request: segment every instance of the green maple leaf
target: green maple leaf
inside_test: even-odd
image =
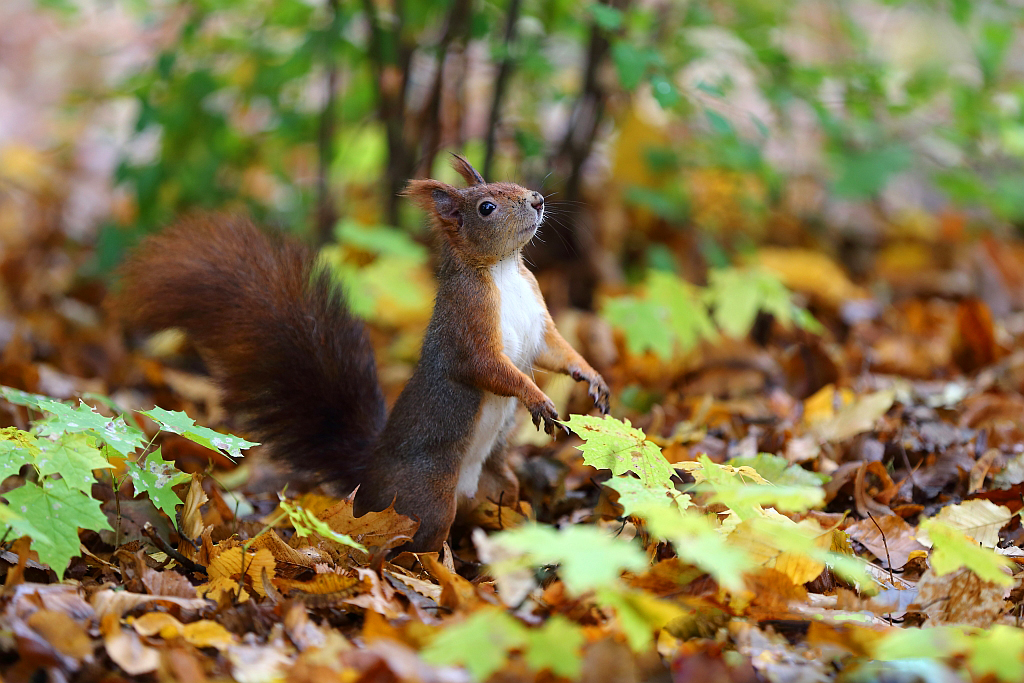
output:
[[[579,415],[573,415],[564,423],[586,442],[578,448],[582,451],[584,463],[600,469],[608,469],[616,476],[630,471],[637,475],[644,487],[664,489],[674,488],[671,480],[674,471],[656,444],[647,440],[642,430],[633,428],[628,420],[620,421],[610,416],[598,417]]]
[[[66,434],[56,441],[40,440],[41,451],[36,463],[40,475],[59,474],[65,483],[87,494],[91,492],[92,485],[96,480],[92,470],[113,467],[102,454],[100,450],[91,443],[89,437],[83,434]]]
[[[505,612],[491,609],[483,609],[461,622],[447,627],[419,653],[427,663],[440,666],[451,665],[463,665],[476,681],[485,681],[493,674],[504,667],[508,659],[508,651],[524,646],[528,640],[528,630],[517,620]]]
[[[685,351],[694,347],[703,340],[716,338],[717,334],[706,307],[699,296],[696,288],[671,273],[660,271],[651,271],[645,284],[645,292],[642,298],[626,296],[609,299],[602,308],[602,315],[610,324],[623,331],[628,349],[637,354],[650,350],[663,359],[670,359],[677,347]]]
[[[126,467],[131,477],[137,493],[146,493],[154,505],[174,521],[176,512],[175,507],[183,502],[174,492],[172,487],[190,479],[190,475],[177,469],[174,463],[163,459],[159,448],[147,456],[142,465],[126,460]]]
[[[627,475],[613,478],[603,483],[607,487],[616,491],[619,495],[618,503],[623,507],[624,515],[629,516],[635,515],[642,508],[662,506],[686,509],[691,505],[691,497],[672,488],[653,488],[645,486],[639,479]]]
[[[163,429],[180,435],[209,449],[219,451],[231,458],[242,458],[241,451],[260,444],[231,435],[221,433],[206,427],[199,426],[183,412],[177,411],[168,411],[159,407],[155,407],[149,411],[139,411],[157,422]]]
[[[624,296],[607,300],[602,308],[602,316],[613,326],[623,331],[627,348],[632,353],[638,355],[650,350],[663,359],[671,359],[674,349],[674,340],[668,324],[667,313],[658,303],[630,296]]]
[[[676,341],[684,351],[694,347],[703,340],[710,340],[718,336],[704,303],[701,299],[697,288],[673,274],[655,270],[648,275],[646,286],[648,298],[665,310],[669,326]]]
[[[39,441],[34,435],[13,427],[0,429],[0,482],[10,476],[18,473],[23,465],[33,463],[40,453]]]
[[[52,400],[45,396],[31,393],[4,386],[0,386],[0,394],[4,399],[13,404],[40,410],[40,401],[47,401]]]
[[[937,575],[941,576],[965,567],[972,571],[983,579],[997,584],[1009,586],[1013,584],[1013,577],[1003,569],[1012,569],[1014,565],[1012,561],[990,549],[979,545],[972,539],[959,530],[934,519],[928,519],[919,524],[919,530],[926,532],[933,545],[929,561]]]
[[[971,649],[968,658],[968,664],[976,679],[981,679],[990,674],[1000,680],[1008,683],[1024,680],[1024,630],[1002,624],[996,624],[989,629],[978,632],[971,640]]]
[[[730,466],[737,467],[747,466],[752,468],[765,479],[773,484],[781,485],[819,486],[828,480],[829,476],[809,471],[797,465],[792,465],[783,457],[767,453],[760,453],[755,456],[743,456],[729,459],[725,464]]]
[[[645,591],[633,590],[618,586],[601,588],[597,592],[597,598],[600,603],[614,608],[618,619],[618,623],[630,646],[636,652],[642,652],[649,648],[653,640],[654,632],[662,628],[669,622],[687,613],[679,605],[660,599]]]
[[[647,559],[641,550],[628,541],[620,540],[595,527],[582,525],[570,526],[560,530],[543,525],[525,525],[519,528],[494,534],[491,539],[517,558],[508,564],[517,568],[550,565],[560,565],[559,573],[568,592],[577,595],[598,587],[615,583],[623,570],[640,570],[648,567]],[[504,563],[500,570],[508,569]]]
[[[568,619],[559,615],[554,615],[540,629],[530,630],[528,634],[528,644],[525,654],[525,659],[530,668],[538,672],[549,669],[555,675],[574,680],[579,678],[582,668],[581,649],[586,639],[581,627]]]
[[[108,418],[100,414],[86,404],[80,403],[76,408],[50,399],[42,399],[38,401],[39,408],[53,416],[37,424],[39,432],[42,436],[61,435],[67,433],[86,433],[98,438],[119,453],[126,456],[133,453],[147,442],[145,435],[141,430],[127,425],[123,417]]]
[[[758,312],[762,311],[772,314],[782,325],[788,325],[793,321],[795,308],[788,290],[776,276],[758,269],[723,268],[711,271],[709,275],[709,284],[706,295],[708,303],[712,306],[714,319],[719,328],[729,336],[735,338],[742,338],[749,334]]]
[[[743,550],[727,543],[726,539],[712,524],[709,519],[696,512],[676,510],[664,505],[640,508],[637,515],[643,517],[651,534],[657,538],[672,542],[680,558],[710,574],[722,586],[734,592],[744,587],[743,574],[755,568],[755,564]]]
[[[80,555],[79,528],[94,530],[113,530],[100,508],[100,502],[71,487],[64,480],[45,479],[42,486],[29,482],[4,494],[12,510],[31,522],[32,526],[42,532],[41,536],[32,536],[33,547],[38,553],[41,561],[49,565],[59,576],[66,569],[72,557]]]

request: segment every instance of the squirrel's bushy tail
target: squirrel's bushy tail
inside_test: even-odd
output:
[[[121,269],[122,283],[114,305],[128,325],[152,331],[173,327],[182,328],[200,351],[222,388],[225,407],[241,418],[252,436],[268,445],[274,458],[323,475],[348,490],[357,484],[385,420],[385,403],[378,383],[373,351],[362,324],[350,311],[329,272],[317,266],[313,252],[296,241],[262,231],[245,218],[221,215],[191,217],[142,242]]]

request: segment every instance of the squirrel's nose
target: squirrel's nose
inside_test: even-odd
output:
[[[530,203],[533,208],[539,213],[543,209],[544,203],[544,199],[542,195],[533,191]]]

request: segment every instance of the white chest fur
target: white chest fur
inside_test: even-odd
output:
[[[500,295],[500,321],[503,351],[517,367],[528,374],[532,374],[532,364],[543,347],[545,320],[545,309],[528,280],[524,278],[520,270],[519,254],[491,266],[490,273]],[[470,499],[476,492],[482,466],[498,441],[503,439],[512,426],[517,399],[486,393],[483,400],[469,447],[461,464],[457,493],[461,497]]]

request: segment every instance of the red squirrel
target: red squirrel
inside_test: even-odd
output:
[[[141,243],[122,268],[122,288],[115,305],[129,326],[151,330],[182,327],[204,357],[222,388],[225,406],[243,419],[246,429],[269,447],[273,456],[297,469],[314,472],[344,491],[356,489],[355,514],[385,509],[394,502],[396,511],[421,520],[414,538],[403,550],[435,551],[444,543],[458,511],[468,511],[484,500],[517,502],[519,485],[506,459],[517,399],[531,414],[534,424],[553,434],[559,417],[553,404],[531,377],[534,367],[562,373],[589,384],[589,394],[602,414],[608,411],[609,390],[603,378],[557,331],[532,273],[524,265],[520,251],[535,235],[544,217],[543,195],[512,183],[487,183],[463,156],[453,155],[452,165],[469,185],[463,189],[430,179],[410,180],[403,194],[428,212],[441,244],[436,301],[416,369],[387,417],[371,347],[362,324],[348,309],[329,272],[317,265],[316,254],[296,241],[262,231],[245,218],[220,216],[192,217]]]

